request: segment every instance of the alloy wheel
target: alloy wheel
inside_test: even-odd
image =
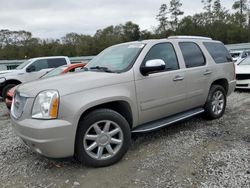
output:
[[[212,101],[212,110],[215,115],[218,115],[223,111],[225,103],[224,95],[223,95],[222,91],[219,90],[217,91],[213,94]]]
[[[83,139],[83,143],[85,152],[91,157],[98,160],[105,160],[114,157],[119,151],[120,150],[123,143],[123,133],[119,125],[112,121],[108,120],[103,120],[92,124],[86,132]]]

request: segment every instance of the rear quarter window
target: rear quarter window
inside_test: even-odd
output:
[[[232,62],[232,58],[229,52],[226,48],[222,43],[207,42],[203,42],[203,44],[216,63],[218,64]]]
[[[48,60],[47,59],[48,63],[49,68],[56,68],[60,66],[65,65],[67,64],[66,60],[63,58],[57,58],[53,59],[49,59]]]

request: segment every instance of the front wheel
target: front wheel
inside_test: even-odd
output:
[[[209,95],[208,96],[207,101],[204,107],[205,109],[204,117],[208,119],[217,119],[223,116],[223,115],[225,111],[227,101],[225,89],[222,86],[218,85],[212,85],[210,89]]]
[[[89,166],[97,167],[101,167],[111,165],[115,163],[121,159],[128,149],[131,141],[131,135],[130,128],[128,123],[124,117],[118,113],[112,110],[106,109],[100,109],[92,112],[80,121],[76,137],[76,150],[75,154],[77,159],[82,162]]]

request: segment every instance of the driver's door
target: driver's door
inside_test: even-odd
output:
[[[182,68],[181,70],[179,64],[173,45],[170,43],[160,43],[153,46],[147,54],[143,62],[144,65],[148,60],[158,59],[162,59],[166,63],[166,67],[164,71],[159,72],[155,72],[141,78],[135,81],[136,86],[138,106],[139,112],[139,124],[141,124],[172,115],[179,112],[185,111],[187,107],[186,102],[186,85],[185,72]]]

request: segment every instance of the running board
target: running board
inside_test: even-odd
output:
[[[180,113],[177,114],[169,117],[158,120],[148,123],[140,125],[133,129],[132,132],[133,133],[149,132],[155,130],[159,129],[161,128],[172,124],[178,122],[196,115],[200,114],[204,112],[204,109],[202,108],[198,108],[194,109]]]

